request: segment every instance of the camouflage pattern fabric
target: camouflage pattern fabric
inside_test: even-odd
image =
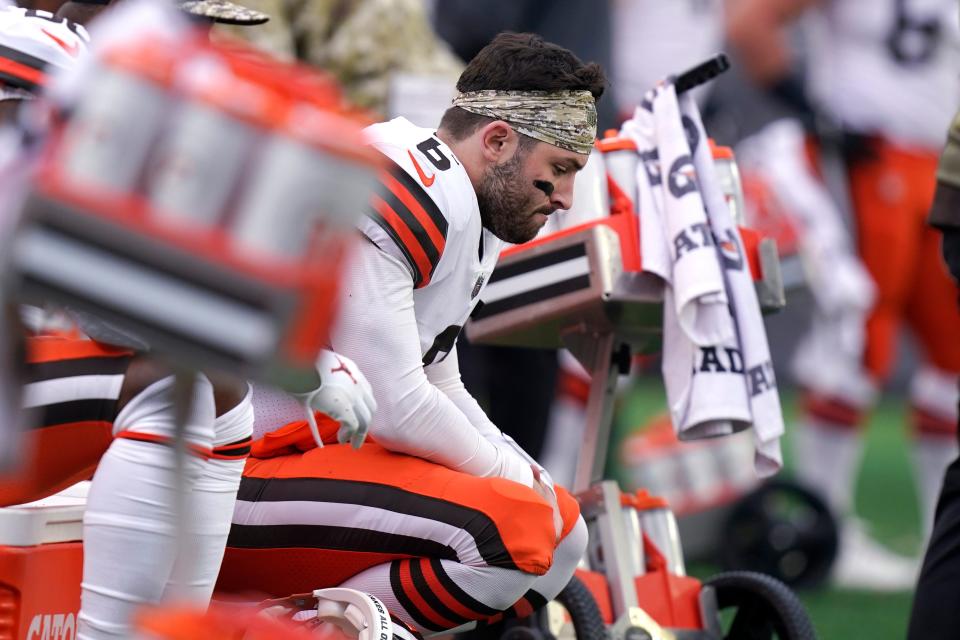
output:
[[[930,224],[939,228],[960,228],[960,112],[954,118],[949,129],[947,142],[940,159],[937,172],[937,188],[929,219]]]
[[[181,9],[192,15],[208,19],[218,23],[236,25],[257,25],[265,23],[270,19],[267,14],[226,0],[183,0],[178,2]]]
[[[578,153],[587,155],[591,152],[596,135],[597,125],[596,102],[590,91],[515,91],[484,90],[458,94],[452,104],[472,113],[506,121],[518,131],[532,138]]]
[[[229,32],[282,58],[299,60],[328,71],[338,79],[347,97],[355,105],[385,115],[390,79],[396,72],[450,77],[453,84],[464,66],[435,34],[426,15],[422,0],[245,0],[245,4],[270,15],[270,22],[262,26],[240,29],[226,28]]]

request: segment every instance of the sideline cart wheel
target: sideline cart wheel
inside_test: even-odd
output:
[[[744,571],[733,571],[719,574],[707,580],[704,584],[714,589],[718,608],[723,624],[723,639],[730,640],[815,640],[816,636],[812,623],[802,604],[793,592],[779,580],[763,574]],[[727,615],[728,610],[733,617]]]
[[[506,629],[500,636],[500,640],[581,640],[609,640],[609,634],[598,607],[590,591],[578,577],[574,576],[568,584],[555,599],[528,618],[506,625]]]
[[[805,488],[793,482],[778,480],[764,484],[739,501],[727,516],[721,535],[720,563],[726,571],[745,570],[768,574],[793,587],[814,587],[825,581],[836,557],[838,545],[838,531],[836,522],[823,500]]]
[[[571,620],[575,639],[580,640],[605,640],[609,637],[607,629],[595,600],[589,589],[578,577],[574,576],[568,584],[558,595],[556,600],[568,613]],[[548,607],[545,607],[541,615],[549,615]]]

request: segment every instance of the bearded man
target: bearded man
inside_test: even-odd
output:
[[[475,307],[504,244],[530,241],[554,211],[571,207],[575,174],[585,165],[596,135],[596,101],[603,92],[605,78],[597,64],[584,64],[569,51],[530,34],[503,33],[472,60],[457,82],[459,93],[436,131],[420,128],[401,118],[368,127],[369,142],[385,156],[381,185],[360,228],[363,240],[344,281],[342,318],[331,347],[356,362],[370,381],[379,408],[370,425],[371,439],[356,452],[341,444],[314,449],[298,409],[281,398],[255,397],[256,431],[269,433],[257,443],[244,474],[219,586],[229,590],[262,590],[278,596],[337,584],[377,595],[403,621],[422,631],[440,631],[468,622],[527,614],[555,596],[568,582],[586,547],[587,531],[574,498],[553,483],[545,471],[494,425],[461,383],[455,347],[458,333]]]

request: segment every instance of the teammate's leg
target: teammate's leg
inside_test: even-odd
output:
[[[525,617],[555,598],[568,584],[585,553],[588,541],[587,527],[579,511],[579,505],[570,493],[561,488],[557,488],[558,502],[564,523],[562,535],[553,555],[553,564],[547,573],[536,578],[524,597],[512,605],[509,614],[518,617]]]
[[[514,570],[487,566],[472,566],[451,560],[412,558],[397,560],[370,568],[346,581],[342,586],[373,594],[382,600],[389,610],[401,620],[421,632],[435,632],[453,628],[470,621],[489,619],[508,609],[524,594],[528,593],[536,576]]]
[[[854,512],[853,495],[863,449],[863,439],[861,431],[863,411],[850,398],[825,395],[805,390],[801,397],[801,416],[793,428],[797,477],[800,482],[816,491],[827,503],[837,517],[846,517]]]
[[[132,437],[154,438],[158,441],[144,441],[123,437],[116,438],[102,459],[93,480],[84,519],[84,574],[77,634],[79,639],[130,637],[130,616],[141,604],[159,601],[171,573],[176,555],[174,509],[177,487],[175,449],[159,440],[171,438],[175,431],[174,380],[169,376],[148,386],[127,402],[118,415],[115,424],[118,430],[132,433]],[[186,438],[191,445],[209,450],[212,439],[215,410],[211,385],[202,375],[194,385],[192,406],[186,422]],[[201,471],[201,460],[191,455],[186,458],[184,482],[195,482]]]
[[[855,213],[857,250],[876,287],[876,300],[867,320],[863,365],[865,374],[875,386],[885,380],[894,362],[897,336],[915,279],[923,229],[922,221],[917,217],[917,197],[913,166],[916,156],[880,143],[875,149],[877,156],[859,163],[850,170],[850,193]],[[866,407],[843,395],[820,395],[806,397],[804,411],[796,429],[798,444],[798,475],[824,496],[841,520],[841,549],[834,576],[841,583],[869,588],[908,588],[914,578],[911,564],[884,549],[867,536],[858,522],[849,518],[853,513],[852,498],[862,450],[862,422]],[[933,181],[933,170],[927,180]]]
[[[217,417],[214,423],[213,455],[200,462],[201,468],[199,476],[191,486],[189,522],[185,523],[191,535],[190,549],[179,549],[173,573],[164,593],[164,599],[175,597],[186,598],[199,605],[206,606],[213,592],[222,560],[243,470],[250,447],[253,425],[252,388],[242,382],[245,392],[239,395],[240,401]],[[222,383],[215,381],[215,388],[218,392]]]

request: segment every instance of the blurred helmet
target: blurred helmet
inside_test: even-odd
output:
[[[22,90],[32,95],[45,85],[50,68],[71,69],[87,50],[89,36],[82,26],[63,19],[57,19],[50,12],[23,9],[19,7],[2,7],[0,11],[0,82],[5,90]]]

